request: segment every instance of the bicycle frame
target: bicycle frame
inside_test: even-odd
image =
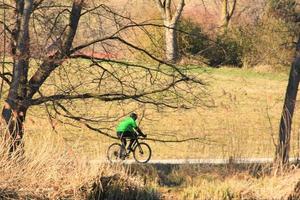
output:
[[[132,144],[131,148],[134,149],[138,146],[139,146],[139,140],[137,139],[139,139],[138,135],[135,139],[134,137],[134,142]],[[129,138],[126,140],[130,140],[130,138]]]
[[[139,142],[138,138],[136,138],[133,143],[132,145],[132,149],[135,149],[138,145],[139,147]]]

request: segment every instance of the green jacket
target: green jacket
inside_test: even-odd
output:
[[[136,124],[135,120],[130,117],[128,117],[126,118],[119,123],[117,127],[117,132],[123,132],[128,131],[132,132],[134,128],[137,128],[137,124]]]

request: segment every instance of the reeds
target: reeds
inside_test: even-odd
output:
[[[27,142],[25,146],[19,148],[14,152],[9,155],[6,142],[3,139],[0,145],[0,199],[125,199],[133,198],[136,199],[153,199],[157,198],[157,194],[152,190],[145,187],[138,177],[130,177],[123,165],[117,165],[111,166],[106,163],[94,164],[90,162],[88,158],[74,152],[68,147],[61,136],[45,134],[43,138],[36,143]]]

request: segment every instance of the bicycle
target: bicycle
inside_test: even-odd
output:
[[[150,160],[152,152],[151,148],[150,147],[147,143],[143,142],[139,142],[139,139],[143,138],[138,135],[135,139],[131,147],[132,151],[130,150],[124,149],[125,153],[124,155],[121,155],[122,149],[122,144],[118,143],[114,143],[109,146],[107,152],[107,157],[110,162],[113,163],[119,162],[124,160],[129,157],[130,154],[133,153],[133,157],[136,162],[141,163],[146,163]]]

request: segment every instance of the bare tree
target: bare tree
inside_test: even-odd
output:
[[[230,21],[236,9],[237,0],[231,0],[233,1],[227,0],[221,0],[222,5],[221,6],[221,23],[222,21],[221,25],[224,33],[227,29],[230,23]]]
[[[14,150],[20,143],[24,134],[23,126],[28,109],[34,106],[44,105],[51,106],[53,113],[47,109],[50,118],[58,115],[82,122],[89,128],[106,135],[104,129],[94,128],[91,123],[100,124],[111,120],[101,109],[102,116],[92,116],[91,112],[70,112],[78,108],[78,102],[82,102],[90,108],[98,102],[105,103],[113,102],[119,104],[133,102],[138,104],[172,108],[191,107],[201,102],[200,96],[193,91],[193,85],[204,85],[197,75],[189,73],[187,68],[181,68],[165,62],[161,59],[154,56],[145,49],[134,42],[128,35],[134,35],[136,31],[143,32],[147,35],[147,27],[154,24],[138,24],[129,18],[113,10],[106,5],[96,3],[92,1],[74,0],[71,5],[55,1],[31,0],[17,0],[14,5],[9,1],[4,1],[0,7],[8,12],[7,17],[0,20],[5,27],[4,31],[10,35],[11,45],[11,54],[12,62],[5,62],[5,70],[0,77],[4,80],[9,91],[3,109],[2,116],[9,129],[7,136],[11,141],[10,152]],[[152,64],[142,64],[133,60],[127,61],[130,52],[138,52],[152,60]],[[182,10],[185,1],[181,1],[181,5],[172,19],[176,24]],[[99,56],[98,50],[107,54],[122,54],[117,56]],[[93,25],[89,22],[93,19]],[[167,30],[172,32],[173,28]],[[199,92],[203,94],[200,88]]]
[[[289,77],[288,84],[286,91],[285,99],[282,113],[280,122],[279,133],[279,143],[277,147],[276,154],[276,160],[281,166],[287,164],[289,160],[290,141],[291,135],[292,120],[294,112],[298,90],[300,78],[300,35],[299,35],[297,44],[296,49],[296,54],[293,62],[291,68]]]
[[[291,66],[288,83],[285,96],[281,117],[279,128],[279,139],[278,144],[276,150],[275,164],[279,167],[284,167],[289,161],[289,156],[292,124],[295,106],[296,104],[298,90],[299,86],[300,76],[300,42],[299,25],[300,21],[298,17],[299,13],[297,10],[298,5],[297,5],[296,1],[288,0],[286,1],[270,1],[271,7],[275,13],[277,17],[281,18],[292,25],[290,30],[297,38],[297,42],[294,49],[296,49],[294,59]]]
[[[183,10],[185,4],[185,0],[180,0],[178,3],[176,10],[173,13],[171,6],[172,0],[156,0],[156,3],[160,11],[163,21],[165,28],[166,26],[165,33],[165,38],[166,58],[168,61],[175,62],[179,57],[177,40],[176,33],[176,29],[178,22]]]
[[[29,32],[29,22],[33,8],[33,0],[27,0],[25,1],[16,1],[15,14],[16,19],[14,27],[12,31],[11,41],[13,61],[13,65],[12,80],[9,82],[10,86],[8,96],[2,112],[2,115],[9,127],[10,136],[15,140],[15,144],[19,144],[21,139],[23,135],[23,124],[26,114],[27,109],[22,102],[26,99],[27,93],[28,70],[29,66],[29,57],[30,59],[29,51],[30,53],[29,46],[30,39]]]

